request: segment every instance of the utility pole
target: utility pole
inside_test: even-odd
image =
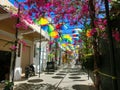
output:
[[[55,62],[53,63],[57,64],[55,66],[56,66],[55,69],[57,69],[57,65],[58,60],[57,61],[58,54],[58,50],[57,52],[58,46],[57,40],[55,40]]]
[[[40,78],[40,74],[41,70],[40,71],[41,67],[41,58],[42,60],[41,55],[41,40],[42,42],[41,37],[42,39],[41,33],[42,31],[40,26],[40,34],[39,47],[39,76]]]

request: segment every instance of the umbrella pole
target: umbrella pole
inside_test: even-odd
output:
[[[40,74],[41,70],[40,71],[41,67],[40,69],[41,64],[40,66],[41,62],[41,37],[42,39],[41,34],[41,26],[40,29],[40,34],[39,47],[39,76],[40,78]]]
[[[57,39],[55,42],[55,49],[56,47],[55,52],[55,63],[56,65],[55,69],[57,69],[57,61],[58,63],[57,56],[58,58],[57,51],[57,47],[58,49],[57,44]]]

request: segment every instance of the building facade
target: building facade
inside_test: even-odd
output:
[[[11,72],[10,66],[11,68],[11,64],[13,57],[13,50],[12,52],[11,47],[15,44],[16,36],[16,27],[14,26],[16,23],[16,19],[11,17],[10,13],[11,11],[15,13],[16,12],[17,14],[17,9],[7,0],[3,0],[1,1],[0,2],[0,58],[3,58],[0,61],[1,63],[0,68],[3,68],[4,68],[5,71],[3,71],[4,73],[3,72],[0,76],[0,79],[1,81],[5,79],[11,79],[11,74],[13,74],[9,72]],[[21,28],[19,28],[18,32],[18,36],[17,36],[19,40],[23,42],[23,41],[26,43],[19,43],[17,44],[16,57],[15,70],[14,74],[15,74],[14,80],[18,80],[21,79],[21,76],[24,75],[25,71],[25,67],[28,65],[32,64],[38,61],[37,55],[35,55],[36,44],[39,39],[40,39],[40,34],[41,36],[42,41],[48,41],[49,39],[47,33],[42,30],[40,31],[40,27],[36,25],[28,24],[27,22],[28,28],[29,29],[25,30]],[[35,65],[36,67],[38,66],[36,65]],[[0,69],[1,71],[2,72],[2,70]],[[5,6],[7,7],[4,7]]]

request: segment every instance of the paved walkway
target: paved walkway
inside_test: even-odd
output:
[[[93,83],[93,82],[90,77],[88,81],[88,75],[85,71],[81,70],[81,67],[79,66],[64,66],[64,67],[60,69],[55,72],[48,72],[50,73],[45,72],[40,75],[40,77],[37,76],[39,75],[29,78],[28,80],[18,81],[15,82],[15,85],[18,85],[20,84],[20,83],[24,83],[20,85],[22,85],[22,86],[19,87],[19,89],[18,88],[18,86],[17,87],[17,89],[14,90],[17,90],[94,90]],[[52,89],[49,88],[52,87]],[[63,89],[60,89],[61,88]]]

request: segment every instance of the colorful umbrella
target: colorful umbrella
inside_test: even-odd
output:
[[[73,39],[72,38],[69,34],[65,34],[64,36],[63,34],[63,38],[69,39]]]
[[[70,44],[72,41],[72,37],[68,34],[66,34],[62,36],[63,38],[64,39],[68,41]]]
[[[42,26],[49,24],[49,22],[46,18],[42,17],[38,20],[38,24]]]
[[[58,38],[58,42],[62,43],[60,42],[62,42],[62,38],[60,38],[62,37]]]
[[[58,32],[56,31],[54,31],[47,34],[50,34],[48,35],[54,38],[58,38],[59,36]]]
[[[53,25],[49,24],[48,27],[48,33],[50,33],[54,31],[55,30]]]
[[[61,30],[67,30],[68,28],[64,23],[61,27]]]
[[[55,28],[57,29],[61,29],[62,23],[60,23],[56,25]]]
[[[63,47],[66,47],[68,45],[64,43],[60,45]]]
[[[47,32],[48,30],[48,25],[43,25],[45,26],[41,26],[42,29]]]

